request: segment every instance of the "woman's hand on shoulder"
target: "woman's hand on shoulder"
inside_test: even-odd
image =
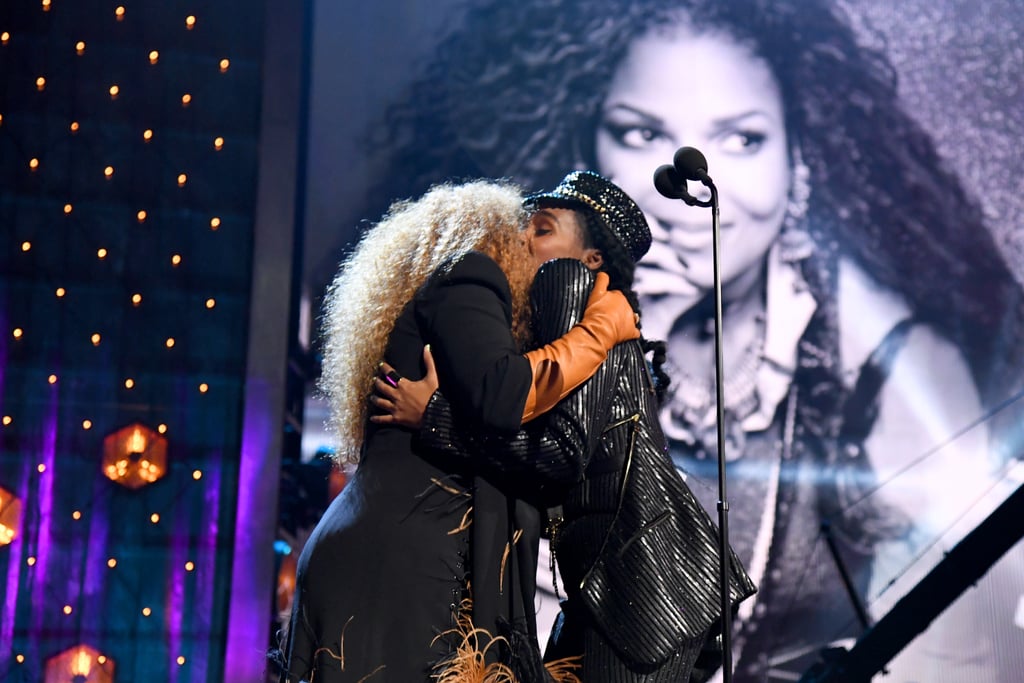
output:
[[[422,419],[429,400],[438,387],[438,378],[429,345],[424,347],[423,357],[426,373],[423,379],[414,381],[403,378],[387,363],[381,363],[377,377],[374,381],[374,393],[369,400],[379,412],[368,419],[373,423],[395,425],[417,430],[422,426]]]

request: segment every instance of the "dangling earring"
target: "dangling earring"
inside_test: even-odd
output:
[[[792,180],[786,210],[779,238],[780,256],[784,262],[795,262],[808,258],[814,249],[814,243],[806,227],[805,222],[811,192],[810,181],[810,168],[804,163],[801,152],[797,149],[793,151],[792,168]]]

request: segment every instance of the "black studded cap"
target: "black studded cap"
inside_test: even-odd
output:
[[[622,245],[635,263],[643,257],[651,246],[652,236],[644,215],[635,202],[620,188],[609,180],[592,171],[572,171],[553,190],[529,195],[523,200],[525,208],[538,208],[549,207],[579,209],[590,209],[605,227]]]

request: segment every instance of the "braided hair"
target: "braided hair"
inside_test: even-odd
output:
[[[611,234],[592,210],[572,206],[582,218],[582,239],[584,248],[594,248],[602,253],[603,263],[600,269],[609,276],[609,289],[621,291],[634,311],[640,316],[641,310],[638,297],[633,288],[635,264],[619,240]],[[647,340],[641,333],[640,342],[645,355],[652,354],[650,367],[654,380],[656,398],[659,404],[663,401],[671,380],[663,366],[666,362],[667,346],[664,340]]]

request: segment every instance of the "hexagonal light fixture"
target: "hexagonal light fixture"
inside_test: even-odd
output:
[[[298,552],[293,549],[282,557],[277,577],[276,602],[278,613],[283,618],[290,614],[296,586],[297,564],[297,558]]]
[[[8,545],[16,538],[20,530],[22,503],[20,499],[13,493],[4,488],[0,487],[0,546]]]
[[[88,645],[80,644],[62,652],[47,660],[45,670],[44,683],[111,683],[114,679],[115,664],[113,660],[107,657]]]
[[[140,423],[133,423],[105,437],[103,449],[103,472],[111,480],[129,488],[136,489],[156,481],[166,474],[167,466],[167,439],[155,431]]]

